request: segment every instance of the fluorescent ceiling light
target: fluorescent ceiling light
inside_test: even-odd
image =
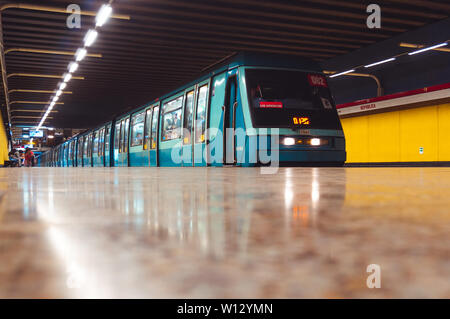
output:
[[[396,58],[391,58],[387,59],[377,62],[363,66],[366,68],[370,68],[370,67],[378,65],[389,62],[396,60]]]
[[[440,44],[439,44],[429,47],[418,50],[408,53],[408,55],[412,55],[424,52],[435,49],[436,48],[442,47],[447,45],[449,43],[445,42]]]
[[[75,56],[76,57],[76,61],[78,62],[83,60],[87,53],[87,50],[83,48],[78,48],[80,49],[77,49]]]
[[[94,43],[96,39],[98,34],[95,30],[92,29],[88,31],[84,39],[85,46],[88,47]]]
[[[56,93],[56,96],[59,97],[62,93],[61,89],[60,91],[59,89]]]
[[[342,75],[356,71],[353,69],[351,70],[350,70],[339,73],[334,74],[329,76],[331,78],[332,78]]]
[[[52,101],[53,102],[57,102],[59,98],[58,96],[55,96]]]
[[[109,18],[111,15],[112,11],[112,7],[109,5],[104,4],[100,9],[96,17],[96,25],[97,27],[101,27]]]
[[[73,76],[69,73],[66,73],[64,76],[63,82],[64,81],[66,84],[72,77]]]
[[[52,139],[55,137],[52,135],[48,135],[47,138]]]
[[[74,62],[71,62],[68,67],[69,71],[69,73],[71,73],[75,72],[78,68],[79,64],[78,66],[78,63]]]

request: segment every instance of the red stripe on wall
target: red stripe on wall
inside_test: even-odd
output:
[[[383,96],[351,102],[337,105],[336,108],[339,109],[358,105],[372,103],[392,99],[426,93],[442,90],[450,88],[450,83],[445,83],[447,84],[442,84],[434,86],[426,87],[421,89],[417,89],[409,91],[401,92]]]

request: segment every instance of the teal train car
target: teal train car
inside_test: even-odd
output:
[[[295,166],[300,165],[322,165],[341,166],[346,159],[344,134],[326,78],[316,62],[298,57],[255,53],[239,53],[214,65],[211,70],[182,87],[82,134],[50,151],[58,153],[55,166],[99,167],[158,166],[218,166],[231,165],[245,167],[267,165]],[[40,163],[44,166],[52,165],[49,159],[55,157],[46,155]]]

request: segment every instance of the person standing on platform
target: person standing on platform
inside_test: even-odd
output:
[[[20,150],[14,149],[13,152],[14,157],[17,161],[17,166],[20,167],[22,166],[22,160],[21,155],[19,151]]]
[[[25,153],[25,167],[30,167],[34,166],[34,153],[29,149],[27,149]]]

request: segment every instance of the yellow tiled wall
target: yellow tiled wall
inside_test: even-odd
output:
[[[434,161],[450,161],[450,104],[438,105],[362,116],[358,116],[341,119],[346,139],[347,151],[347,162],[411,162]]]
[[[1,114],[0,115],[0,165],[3,165],[5,160],[8,160],[8,142],[6,132],[3,124],[3,120]]]

